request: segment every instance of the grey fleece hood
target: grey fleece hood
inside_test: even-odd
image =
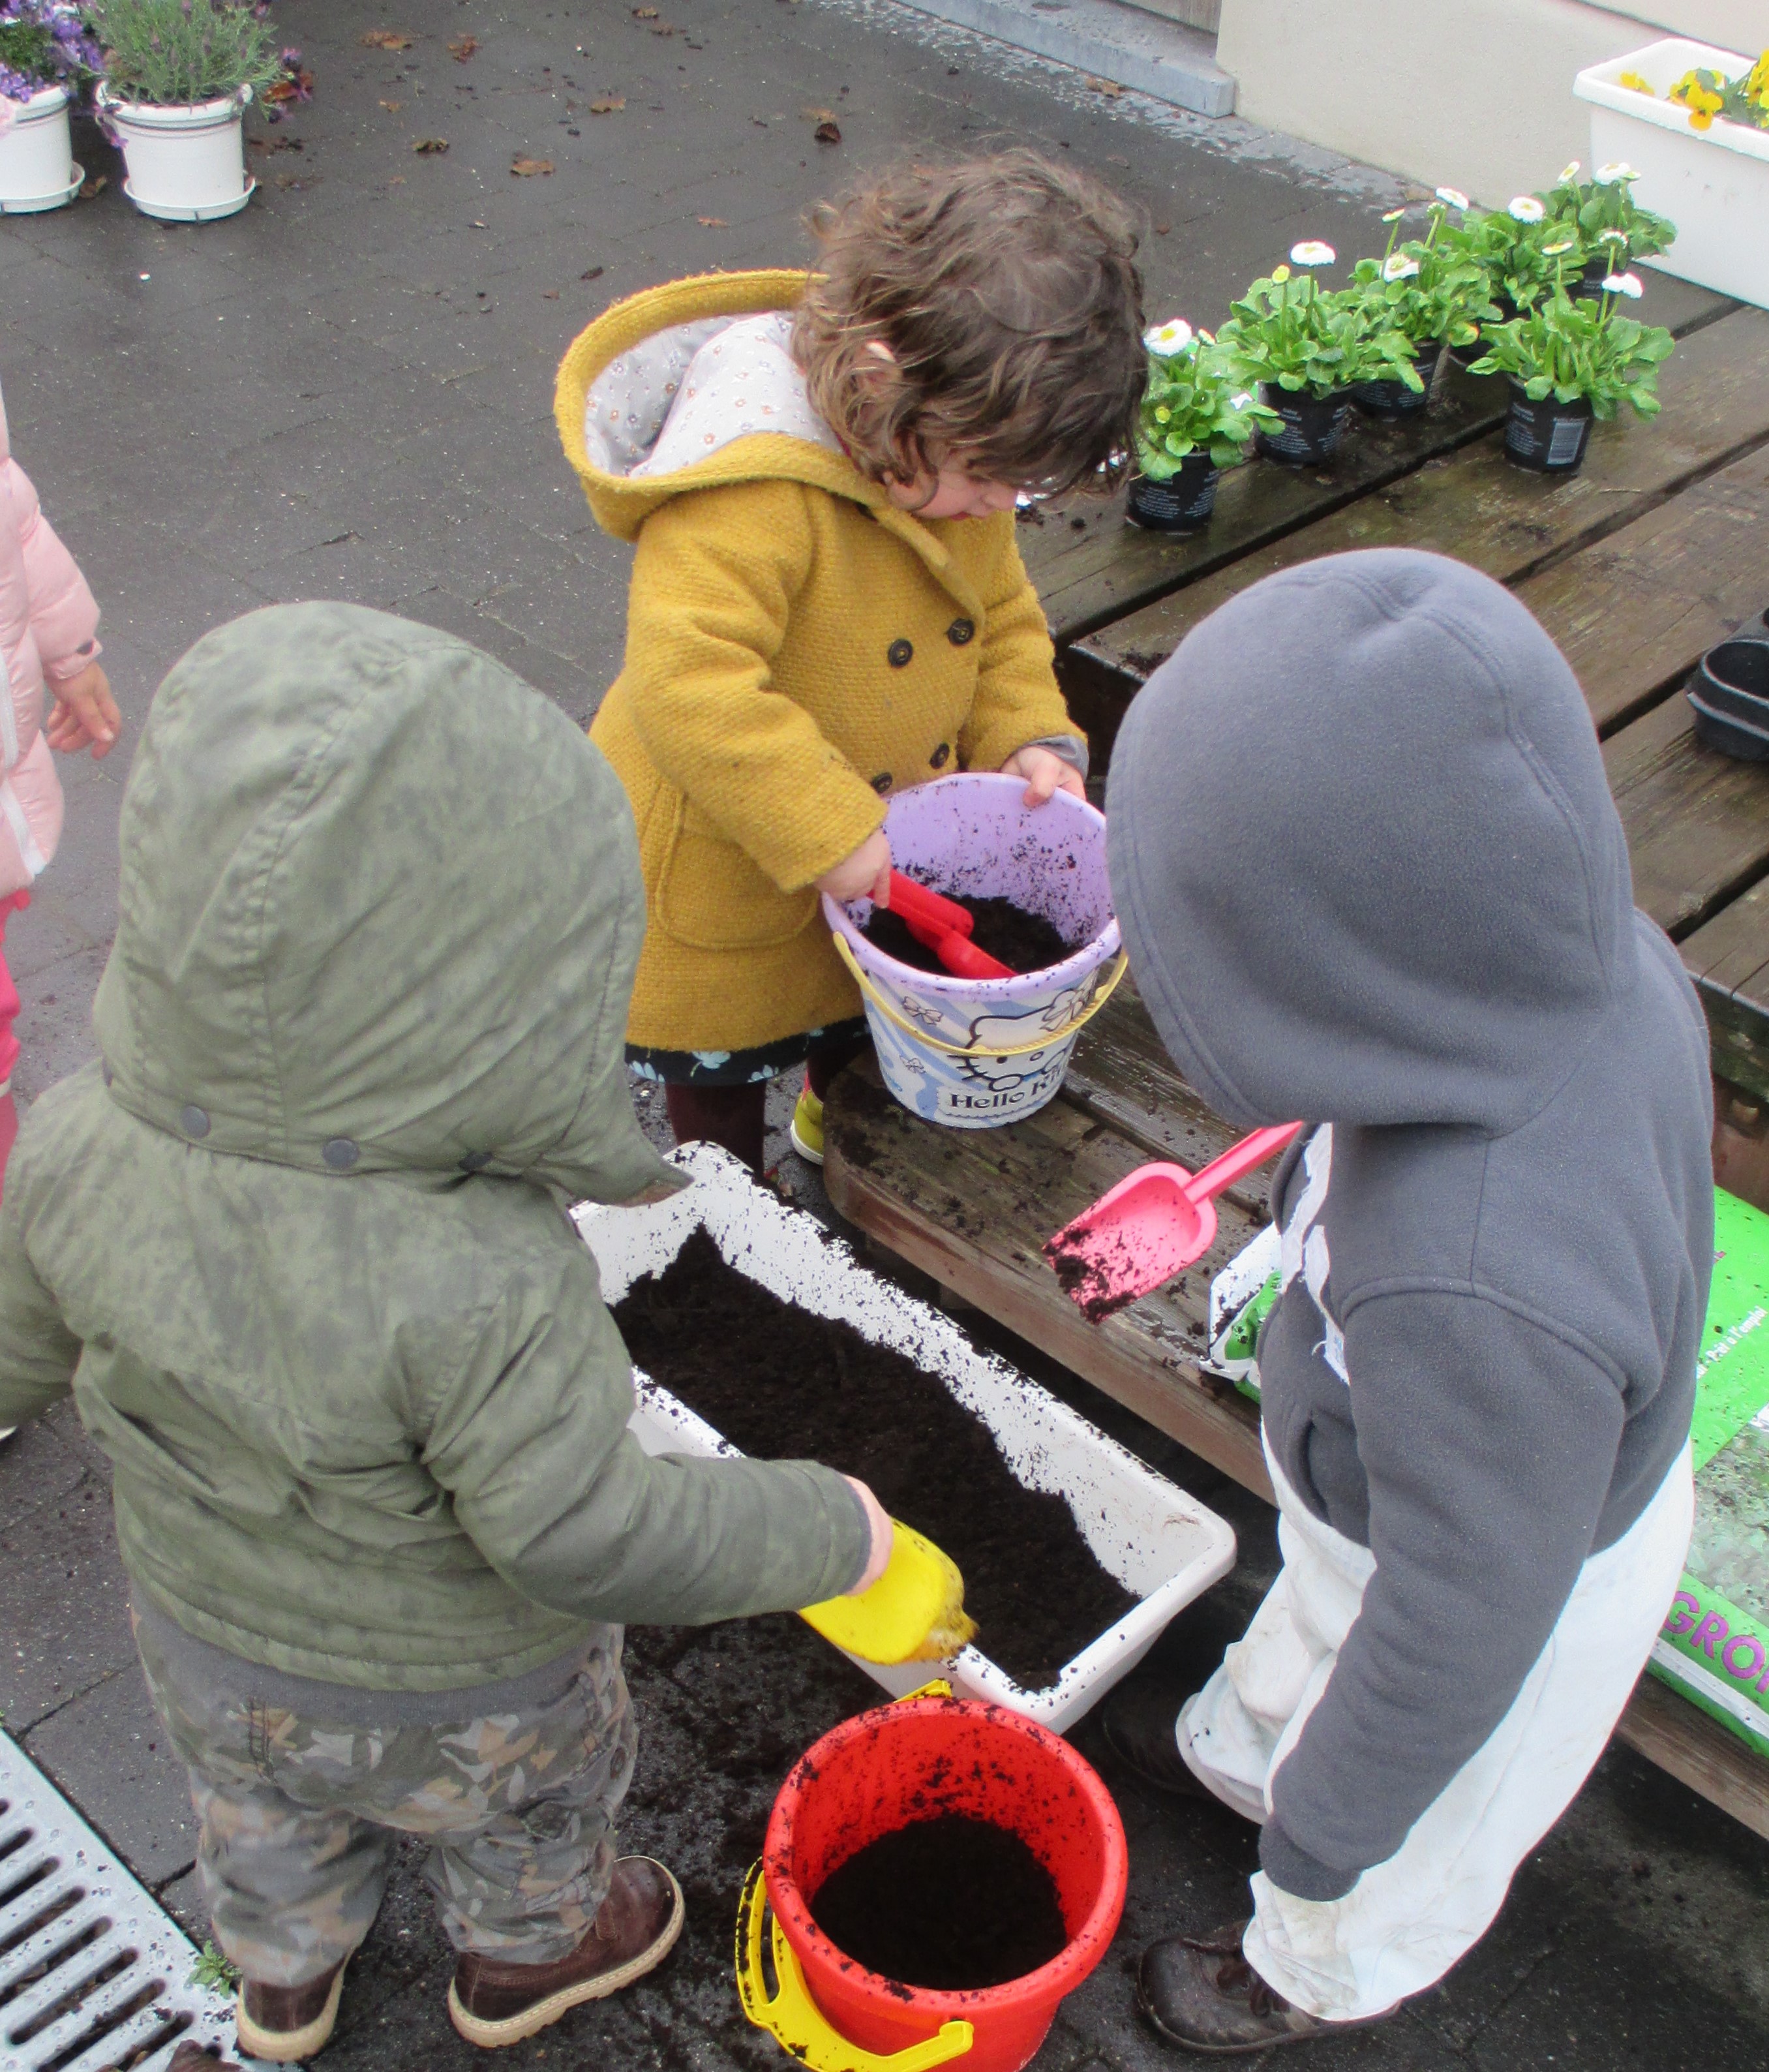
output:
[[[624,1067],[624,1026],[646,913],[634,835],[623,790],[599,751],[550,703],[488,656],[455,638],[383,614],[339,603],[310,603],[265,609],[211,632],[174,665],[156,697],[123,803],[119,929],[94,1009],[112,1098],[142,1120],[207,1149],[339,1175],[470,1170],[517,1174],[576,1198],[625,1199],[656,1183],[679,1184],[637,1129]]]
[[[1586,708],[1571,669],[1531,615],[1497,582],[1453,561],[1413,550],[1381,550],[1335,556],[1274,575],[1241,594],[1196,627],[1135,701],[1114,750],[1108,816],[1111,883],[1134,972],[1163,1041],[1192,1083],[1224,1116],[1245,1125],[1302,1117],[1366,1124],[1457,1124],[1500,1135],[1543,1108],[1636,976],[1636,925],[1626,848]]]

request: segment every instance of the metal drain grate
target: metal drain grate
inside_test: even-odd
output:
[[[187,1980],[197,1952],[177,1926],[7,1736],[0,1732],[0,2072],[162,2072],[179,2041],[232,2043],[231,2004]]]

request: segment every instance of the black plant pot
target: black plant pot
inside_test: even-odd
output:
[[[1213,513],[1219,475],[1207,452],[1197,452],[1186,457],[1172,477],[1164,482],[1138,473],[1131,480],[1126,514],[1128,521],[1144,529],[1183,534],[1200,531],[1208,526]]]
[[[1435,374],[1443,347],[1439,340],[1419,347],[1415,356],[1415,367],[1424,386],[1416,393],[1399,378],[1384,379],[1355,384],[1349,392],[1358,408],[1369,416],[1388,421],[1422,412],[1430,404]]]
[[[1261,398],[1282,420],[1281,428],[1274,432],[1261,427],[1255,434],[1259,452],[1286,465],[1303,466],[1326,460],[1336,451],[1352,408],[1343,392],[1321,397],[1303,393],[1292,393],[1273,384],[1261,383]]]
[[[1751,637],[1769,618],[1767,613],[1741,636],[1719,643],[1702,658],[1688,687],[1687,696],[1695,713],[1694,732],[1706,746],[1739,759],[1769,763],[1769,637]]]
[[[1612,261],[1607,256],[1587,260],[1579,280],[1571,288],[1571,298],[1574,301],[1601,301],[1603,294],[1602,282],[1612,271]]]
[[[1515,318],[1518,313],[1517,307],[1508,297],[1499,293],[1493,297],[1500,313],[1496,319],[1488,320],[1476,339],[1467,344],[1447,347],[1450,357],[1465,368],[1484,356],[1489,347],[1488,333]]]
[[[1571,404],[1562,404],[1551,394],[1538,402],[1530,401],[1521,385],[1514,382],[1505,430],[1505,457],[1515,465],[1537,472],[1566,474],[1576,471],[1584,458],[1592,421],[1591,405],[1583,397]]]

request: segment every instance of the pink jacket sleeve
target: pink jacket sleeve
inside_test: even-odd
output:
[[[16,461],[2,462],[11,471],[12,500],[25,569],[31,627],[46,676],[53,682],[76,675],[101,652],[96,637],[100,609],[76,562],[42,512],[35,487]]]

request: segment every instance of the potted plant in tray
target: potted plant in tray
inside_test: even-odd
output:
[[[1357,384],[1351,393],[1360,408],[1378,417],[1398,417],[1427,407],[1439,357],[1445,347],[1466,347],[1478,340],[1480,321],[1501,314],[1491,294],[1487,269],[1469,251],[1441,237],[1449,211],[1467,212],[1467,199],[1455,189],[1438,188],[1425,238],[1397,245],[1404,209],[1392,211],[1383,219],[1392,225],[1389,244],[1381,258],[1361,260],[1354,268],[1355,291],[1361,298],[1366,321],[1374,330],[1398,329],[1413,343],[1419,388],[1393,376]]]
[[[1542,472],[1571,473],[1582,465],[1593,420],[1611,420],[1624,401],[1643,418],[1656,415],[1660,408],[1656,386],[1658,366],[1673,352],[1673,341],[1668,329],[1646,326],[1619,314],[1619,302],[1639,298],[1641,285],[1632,273],[1606,278],[1598,304],[1574,300],[1561,284],[1549,300],[1488,334],[1488,351],[1470,371],[1503,374],[1512,380],[1512,397],[1505,434],[1506,457],[1518,466]]]
[[[1219,470],[1245,459],[1256,429],[1279,427],[1279,419],[1237,378],[1235,368],[1207,333],[1196,332],[1181,319],[1153,327],[1144,337],[1149,354],[1149,372],[1135,436],[1136,471],[1131,483],[1127,508],[1127,520],[1147,529],[1184,533],[1203,529],[1213,512]]]
[[[82,77],[96,68],[98,53],[71,0],[0,0],[0,214],[35,212],[60,207],[71,200],[84,181],[84,172],[72,161],[68,109]]]
[[[1324,459],[1335,451],[1350,408],[1349,390],[1358,383],[1394,378],[1410,388],[1422,389],[1412,341],[1393,325],[1372,324],[1358,290],[1337,294],[1321,290],[1311,269],[1334,262],[1333,248],[1310,240],[1292,248],[1292,267],[1282,265],[1251,286],[1218,332],[1217,345],[1242,381],[1258,381],[1261,397],[1282,422],[1256,434],[1260,451],[1296,466]]]
[[[272,119],[289,98],[306,98],[308,80],[297,51],[281,48],[265,7],[241,0],[87,0],[86,14],[102,47],[102,80],[96,97],[101,121],[124,150],[129,168],[124,191],[142,213],[172,220],[205,221],[233,214],[245,206],[257,185],[245,173],[241,127],[244,109],[255,97],[272,102]]]

